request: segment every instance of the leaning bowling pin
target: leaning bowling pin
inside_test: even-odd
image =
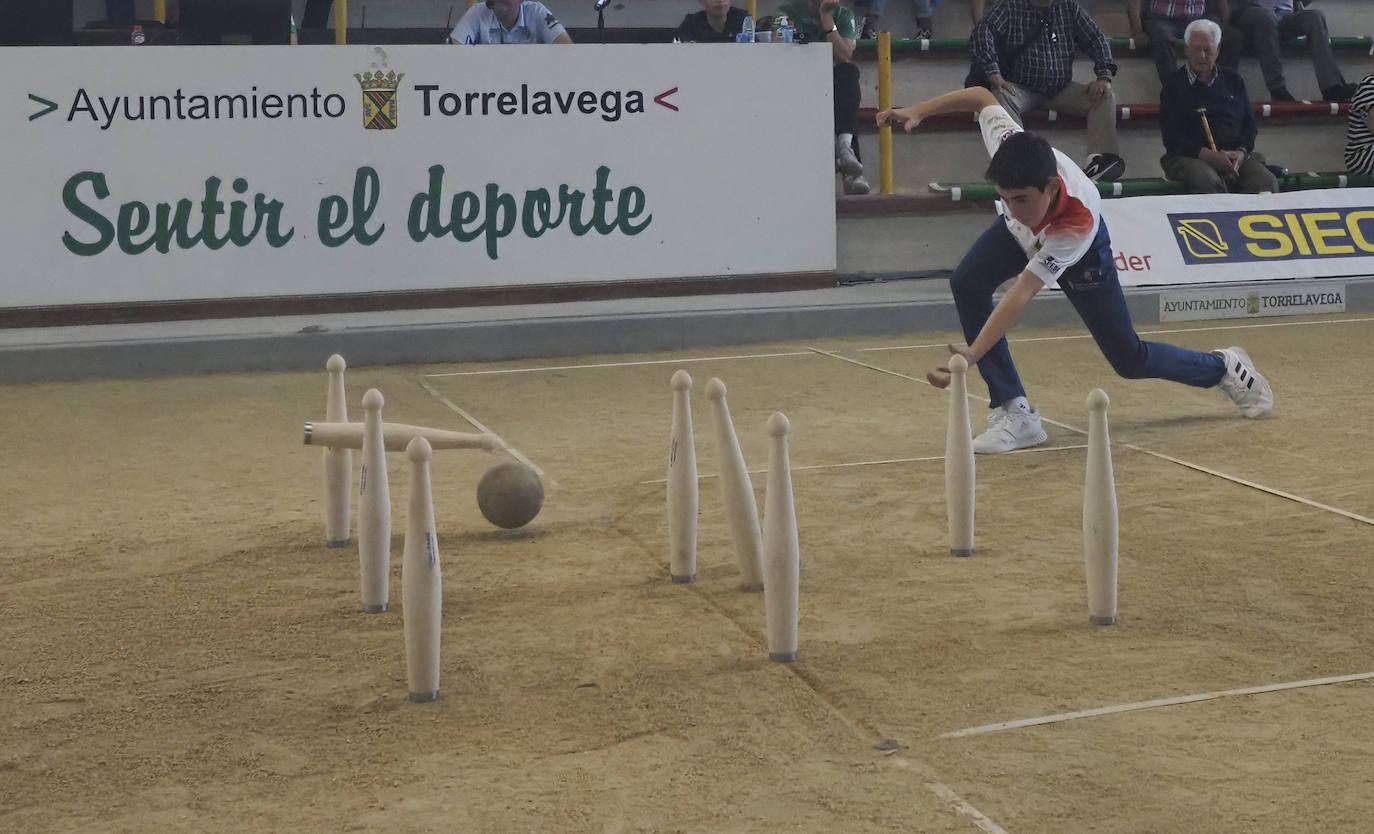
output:
[[[699,492],[690,407],[691,376],[679,369],[672,375],[673,406],[672,425],[667,482],[667,498],[670,576],[673,583],[691,583],[696,574],[696,547],[699,501]]]
[[[949,387],[949,396],[946,441],[945,470],[949,547],[952,555],[964,557],[974,555],[975,468],[967,390],[967,360],[961,355],[950,356],[951,383]]]
[[[763,591],[762,554],[762,541],[756,501],[751,482],[726,400],[726,386],[720,379],[711,378],[705,388],[707,398],[711,403],[719,461],[719,477],[722,495],[739,566],[743,588],[748,591]]]
[[[1083,511],[1083,538],[1090,622],[1096,625],[1113,625],[1117,619],[1118,514],[1107,419],[1108,397],[1102,389],[1095,389],[1088,395],[1089,431]]]
[[[342,547],[348,544],[350,533],[350,514],[352,451],[332,448],[323,451],[323,462],[325,493],[325,514],[326,542],[328,547]],[[326,365],[329,377],[327,394],[326,417],[330,422],[347,422],[344,378],[346,365],[342,356],[335,354],[329,357]]]
[[[358,538],[362,608],[364,612],[373,613],[386,611],[388,606],[390,543],[391,532],[390,499],[382,427],[383,395],[376,389],[369,389],[363,397],[364,429],[360,483]]]
[[[768,421],[767,428],[771,438],[762,536],[765,574],[764,585],[767,641],[770,661],[791,662],[797,659],[798,639],[799,547],[788,450],[789,422],[783,413],[775,413]]]
[[[429,471],[432,449],[427,440],[417,436],[407,445],[406,454],[410,462],[410,490],[402,569],[403,616],[409,698],[413,702],[428,702],[438,698],[439,680],[442,586]]]

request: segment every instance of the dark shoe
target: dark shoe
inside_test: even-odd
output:
[[[876,39],[879,30],[877,29],[879,18],[876,14],[865,17],[860,28],[859,39]]]
[[[928,40],[934,37],[931,29],[926,27],[918,27],[915,32],[910,38],[914,40]]]
[[[1322,99],[1329,102],[1338,102],[1343,103],[1350,102],[1356,89],[1356,85],[1352,83],[1344,83],[1333,85],[1322,92]]]
[[[1296,100],[1286,87],[1281,87],[1270,90],[1270,98],[1272,102],[1294,102]]]
[[[1125,171],[1125,164],[1123,159],[1115,154],[1093,154],[1083,170],[1090,180],[1097,182],[1105,182],[1118,180]]]

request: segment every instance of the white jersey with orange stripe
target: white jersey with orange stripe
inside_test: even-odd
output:
[[[1101,224],[1101,197],[1095,185],[1071,159],[1056,149],[1054,153],[1061,190],[1060,198],[1037,227],[1029,227],[1010,217],[1001,201],[997,201],[997,210],[1004,217],[1009,230],[1028,256],[1028,269],[1047,285],[1054,285],[1066,269],[1077,263],[1089,250]],[[978,114],[984,142],[991,158],[1006,139],[1023,130],[1001,105],[983,107]]]

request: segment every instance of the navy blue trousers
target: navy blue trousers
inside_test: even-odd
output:
[[[1218,356],[1158,342],[1142,341],[1135,332],[1114,264],[1110,237],[1104,220],[1088,252],[1078,262],[1062,271],[1059,284],[1115,372],[1126,379],[1159,378],[1203,388],[1217,385],[1225,374],[1224,361]],[[971,345],[994,310],[993,291],[1025,269],[1029,259],[1008,229],[1005,220],[999,216],[975,243],[951,275],[951,288],[966,341]],[[977,364],[989,390],[992,409],[1026,394],[1004,337]]]

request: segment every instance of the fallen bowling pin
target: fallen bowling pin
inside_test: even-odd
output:
[[[465,433],[399,423],[383,422],[381,426],[384,449],[389,452],[404,451],[413,437],[424,437],[434,450],[461,449],[478,449],[491,451],[502,447],[502,440],[493,433]],[[333,449],[361,449],[365,430],[364,424],[338,421],[322,422],[306,421],[303,426],[304,445],[324,446]]]
[[[377,389],[368,389],[362,400],[364,415],[358,527],[358,544],[362,611],[369,613],[385,612],[388,606],[391,523],[391,510],[381,412],[385,399]]]
[[[705,388],[706,398],[711,402],[719,462],[719,482],[739,566],[742,586],[745,591],[763,591],[762,541],[756,501],[748,471],[726,401],[726,386],[720,379],[711,378]]]
[[[1116,622],[1117,610],[1118,538],[1118,512],[1107,419],[1108,397],[1102,389],[1094,389],[1088,396],[1086,404],[1089,412],[1089,432],[1083,508],[1083,540],[1090,622],[1095,625],[1111,625]]]
[[[967,361],[963,356],[955,355],[949,359],[950,378],[945,463],[945,489],[950,553],[955,556],[966,557],[974,554],[975,468],[967,390]]]
[[[407,446],[406,455],[410,463],[410,491],[402,567],[403,618],[409,700],[416,703],[436,700],[439,694],[440,640],[442,612],[442,584],[429,471],[433,449],[424,437],[414,437]]]

